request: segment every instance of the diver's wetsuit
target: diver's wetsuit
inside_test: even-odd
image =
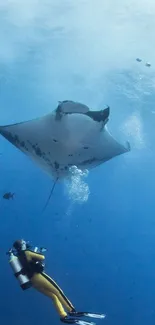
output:
[[[24,250],[26,251],[23,251],[18,255],[19,259],[23,266],[25,272],[31,281],[33,287],[39,291],[40,292],[52,299],[52,300],[61,319],[62,319],[67,316],[65,309],[69,312],[75,311],[74,307],[64,294],[62,290],[59,287],[53,280],[51,277],[50,277],[45,273],[43,271],[41,267],[41,263],[36,263],[45,260],[45,256],[41,254],[35,253],[29,250]]]

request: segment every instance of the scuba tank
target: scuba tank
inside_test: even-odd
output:
[[[9,255],[9,263],[11,267],[16,278],[17,278],[22,289],[25,290],[31,287],[32,285],[30,280],[28,276],[25,274],[24,269],[18,257],[17,255],[16,257],[16,250],[12,249],[11,249],[5,254]],[[38,273],[43,272],[45,264],[41,262],[36,262],[35,265],[35,271]],[[32,248],[32,246],[30,246],[27,242],[27,245],[26,245],[28,249],[32,249],[32,251],[38,253],[42,253],[46,251],[47,249],[43,247],[40,248],[40,249],[37,247]]]
[[[31,287],[31,282],[27,275],[25,274],[24,273],[23,267],[22,266],[20,262],[18,257],[14,255],[12,250],[11,249],[8,253],[9,257],[9,263],[12,269],[15,276],[19,282],[20,285],[23,290],[25,290]]]

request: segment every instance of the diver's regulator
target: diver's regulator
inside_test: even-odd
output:
[[[16,254],[16,251],[12,249],[11,249],[5,254],[9,255],[9,263],[12,269],[15,276],[19,282],[20,286],[24,291],[32,286],[31,282],[29,278],[26,274],[24,268],[21,263],[18,257],[18,256],[14,255]],[[39,248],[37,247],[36,246],[33,250],[33,252],[41,252],[41,253],[46,251],[46,249],[44,248],[37,249]]]

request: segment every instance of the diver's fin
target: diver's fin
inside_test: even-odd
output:
[[[84,320],[79,320],[75,318],[68,318],[67,316],[60,319],[60,320],[65,323],[70,324],[86,325],[96,325],[96,324],[92,322],[82,321]]]
[[[76,322],[75,323],[79,325],[97,325],[93,322],[89,322],[81,320],[76,320]]]
[[[103,319],[107,316],[104,314],[93,313],[87,312],[70,312],[69,314],[70,316],[81,317],[83,316],[93,318]]]
[[[84,312],[84,316],[94,318],[103,319],[107,316],[104,314],[90,313],[86,312],[85,314]]]
[[[58,181],[58,177],[57,177],[54,183],[49,196],[45,205],[42,211],[42,213],[45,211],[46,207],[47,207],[52,195],[57,182]]]
[[[110,111],[110,107],[108,106],[106,109],[98,111],[90,111],[85,114],[94,120],[94,121],[99,122],[103,122],[104,124],[104,125],[108,122],[109,118]]]

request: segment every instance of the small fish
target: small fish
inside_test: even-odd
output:
[[[138,62],[142,62],[142,59],[138,58],[136,58],[137,63]]]
[[[15,193],[8,192],[4,194],[3,197],[4,199],[9,200],[12,198],[13,200],[14,198]]]
[[[147,67],[151,67],[151,63],[150,62],[146,62],[145,66]]]

